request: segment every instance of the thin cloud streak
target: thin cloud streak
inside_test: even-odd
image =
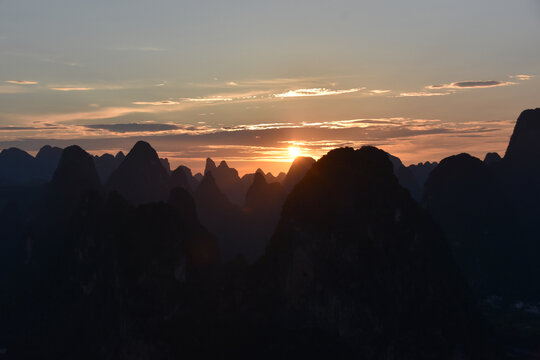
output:
[[[509,77],[512,78],[522,81],[524,81],[532,79],[535,76],[523,74],[519,74],[517,75],[513,75]]]
[[[170,100],[162,100],[160,101],[153,101],[147,102],[149,101],[142,101],[134,102],[131,104],[138,105],[151,105],[155,106],[170,105],[175,105],[179,104],[179,102]]]
[[[281,98],[301,97],[324,96],[345,94],[357,92],[366,88],[358,88],[338,90],[333,90],[325,88],[310,88],[308,89],[302,89],[290,90],[284,93],[274,94],[274,97]]]
[[[52,87],[50,88],[51,90],[67,92],[74,91],[87,91],[94,90],[94,88],[88,87]]]
[[[35,81],[17,80],[8,80],[4,82],[18,85],[35,85],[39,83]]]
[[[442,84],[432,85],[426,86],[426,89],[459,89],[480,88],[487,88],[503,86],[513,85],[517,84],[513,82],[508,82],[493,80],[488,80],[486,81],[465,81],[455,82],[448,84]]]

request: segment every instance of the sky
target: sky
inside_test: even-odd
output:
[[[201,172],[205,158],[224,159],[242,173],[258,168],[273,172],[286,171],[292,159],[288,147],[298,147],[302,155],[319,157],[335,147],[375,145],[401,158],[405,164],[436,160],[465,151],[482,158],[486,152],[496,151],[503,155],[515,121],[523,109],[540,107],[540,0],[417,0],[403,1],[241,0],[174,0],[0,0],[0,149],[15,146],[34,154],[45,144],[64,147],[76,143],[92,154],[129,150],[138,139],[149,141],[162,157],[168,157],[173,167],[183,163]]]

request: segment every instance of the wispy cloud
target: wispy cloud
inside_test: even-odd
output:
[[[174,130],[181,128],[179,126],[174,124],[152,123],[129,123],[127,124],[98,124],[82,125],[82,126],[90,129],[105,130],[112,132],[121,133],[146,132],[160,132]]]
[[[4,82],[18,85],[35,85],[39,83],[35,81],[19,80],[8,80]]]
[[[375,89],[377,90],[370,90],[369,92],[372,94],[377,94],[375,95],[381,94],[385,94],[391,92],[391,90],[379,89]]]
[[[480,80],[482,81],[465,81],[455,82],[448,84],[442,84],[432,85],[426,86],[426,89],[458,89],[479,88],[487,88],[503,86],[514,85],[514,82],[509,82],[493,80],[484,80],[486,81]]]
[[[74,91],[87,91],[94,90],[94,88],[90,87],[50,87],[51,90],[67,92]]]
[[[351,93],[355,93],[366,88],[357,88],[337,90],[333,90],[325,88],[310,88],[308,89],[300,89],[290,90],[284,93],[274,94],[274,97],[280,98],[301,97],[321,96],[336,95]]]
[[[138,105],[151,105],[155,106],[170,105],[175,105],[179,104],[179,102],[170,100],[163,100],[159,101],[143,101],[133,102],[133,104]]]
[[[404,92],[406,93],[401,93],[395,97],[424,97],[441,96],[450,95],[454,93],[452,92]]]
[[[535,76],[524,74],[520,74],[516,75],[511,75],[510,78],[512,78],[523,81],[532,79]]]
[[[216,96],[215,97],[211,97],[193,98],[181,98],[181,100],[189,102],[225,102],[232,101],[233,99],[228,97],[224,97]]]

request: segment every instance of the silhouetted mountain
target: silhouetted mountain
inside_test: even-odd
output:
[[[192,184],[196,183],[191,175],[191,171],[188,167],[180,166],[170,174],[171,178],[170,180],[171,184],[171,188],[180,187],[184,189],[190,193],[193,193],[194,188]]]
[[[198,214],[201,222],[208,230],[219,238],[221,252],[223,259],[227,261],[232,259],[239,254],[243,237],[237,235],[244,230],[240,228],[241,220],[241,212],[239,207],[231,202],[225,194],[220,189],[214,179],[213,173],[209,170],[205,175],[195,192],[194,196]]]
[[[540,164],[540,144],[538,140],[538,134],[540,134],[540,108],[538,108],[533,110],[531,109],[523,111],[518,118],[506,152],[504,157],[505,161],[514,164],[518,164],[527,167],[532,165],[537,166]]]
[[[74,145],[64,149],[57,168],[50,183],[50,188],[52,197],[51,202],[59,209],[63,211],[70,211],[80,204],[83,199],[90,193],[96,193],[100,191],[100,183],[99,179],[92,156],[78,146]]]
[[[187,180],[191,192],[194,192],[197,187],[202,179],[202,175],[199,173],[195,175],[192,175],[192,173],[191,169],[185,166],[181,165],[177,167],[173,173],[176,172],[181,171],[184,173],[185,177]]]
[[[28,153],[17,148],[8,148],[10,149],[5,149],[0,152],[0,185],[16,185],[34,183],[38,180],[36,163],[34,158]]]
[[[304,340],[288,345],[301,354],[301,343],[312,345],[317,333],[335,351],[347,349],[358,358],[381,359],[389,356],[402,359],[492,359],[494,350],[488,339],[488,333],[469,290],[452,258],[441,230],[398,182],[385,152],[371,147],[364,147],[359,150],[348,148],[333,150],[319,160],[296,186],[285,203],[279,224],[261,265],[265,278],[259,281],[268,290],[260,296],[274,298],[277,309],[273,317],[285,338],[294,334]]]
[[[436,162],[431,162],[427,161],[427,162],[409,165],[408,167],[413,174],[419,186],[423,189],[425,183],[428,177],[432,170],[436,167],[438,163]]]
[[[420,201],[422,197],[422,189],[418,183],[412,171],[407,167],[405,167],[399,158],[387,153],[388,156],[393,166],[394,173],[398,179],[399,183],[410,192],[410,193],[415,200]]]
[[[168,173],[172,172],[171,171],[169,162],[167,158],[161,158],[159,159],[161,163],[161,164],[163,167],[167,172]]]
[[[486,154],[484,159],[483,162],[487,165],[491,165],[500,161],[501,159],[500,155],[498,153],[494,152],[491,152]]]
[[[251,240],[246,246],[244,253],[247,260],[251,262],[259,258],[263,253],[265,248],[269,242],[271,236],[280,216],[282,207],[287,195],[284,187],[279,182],[267,183],[263,171],[254,173],[253,183],[247,191],[246,200],[242,210],[246,219],[244,226],[248,229],[248,235]]]
[[[63,149],[57,147],[53,147],[46,145],[41,148],[35,157],[39,174],[39,176],[47,182],[51,180],[54,173],[57,167],[61,157]]]
[[[293,189],[296,184],[300,181],[315,162],[314,158],[308,157],[297,157],[293,162],[287,174],[282,183],[286,190],[289,192]]]
[[[223,193],[234,203],[238,205],[243,203],[247,189],[250,183],[241,180],[236,169],[229,167],[225,161],[222,161],[216,168],[214,161],[208,157],[206,164],[205,175],[211,172],[216,183]]]
[[[163,201],[167,199],[170,187],[169,176],[167,172],[163,167],[159,158],[155,150],[147,143],[143,141],[138,141],[120,165],[111,175],[107,185],[108,191],[117,191],[128,200],[135,204],[140,204],[155,201]]]
[[[460,154],[443,159],[431,173],[425,185],[425,206],[445,230],[455,255],[471,285],[482,298],[495,294],[509,296],[521,293],[531,285],[525,281],[528,272],[522,267],[525,254],[523,241],[518,226],[514,221],[511,208],[492,169],[479,159],[466,154]],[[520,274],[517,280],[515,274]]]
[[[120,151],[116,156],[107,153],[100,156],[94,156],[94,162],[100,178],[101,183],[104,184],[108,181],[111,175],[119,166],[121,164],[125,157]]]

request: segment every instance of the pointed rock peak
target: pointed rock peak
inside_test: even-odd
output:
[[[39,150],[36,156],[36,158],[38,158],[50,156],[61,156],[63,149],[62,149],[58,147],[53,147],[49,145],[45,145]]]
[[[258,174],[256,173],[261,173],[259,174],[265,175],[264,171],[260,168],[258,168],[255,173]],[[269,173],[270,175],[272,174],[270,173]]]
[[[28,153],[18,148],[14,147],[6,149],[4,149],[0,154],[1,155],[5,157],[20,158],[34,158]]]
[[[517,121],[507,149],[505,154],[504,159],[513,162],[533,162],[537,164],[540,158],[540,143],[537,141],[540,136],[540,108],[524,110],[520,115]]]
[[[501,158],[499,154],[495,152],[489,152],[491,153],[487,153],[483,161],[485,164],[489,165],[497,162],[501,160]]]
[[[216,169],[216,167],[215,163],[211,158],[207,158],[206,161],[205,171],[204,172],[205,174]]]
[[[98,189],[100,185],[99,178],[94,163],[93,157],[84,150],[78,146],[74,145],[64,149],[57,168],[53,176],[51,184],[55,190],[63,191],[62,188],[66,188],[66,192],[74,188],[83,189]]]
[[[254,175],[253,185],[255,186],[266,185],[267,183],[263,173],[261,172],[256,172]]]
[[[152,148],[150,144],[144,141],[138,141],[130,151],[127,156],[128,157],[148,157],[155,158],[159,160],[159,158],[156,151]]]
[[[121,151],[119,151],[115,156],[116,159],[119,160],[123,160],[125,158],[125,154]]]
[[[225,160],[222,160],[219,165],[219,168],[229,168],[229,167]]]

